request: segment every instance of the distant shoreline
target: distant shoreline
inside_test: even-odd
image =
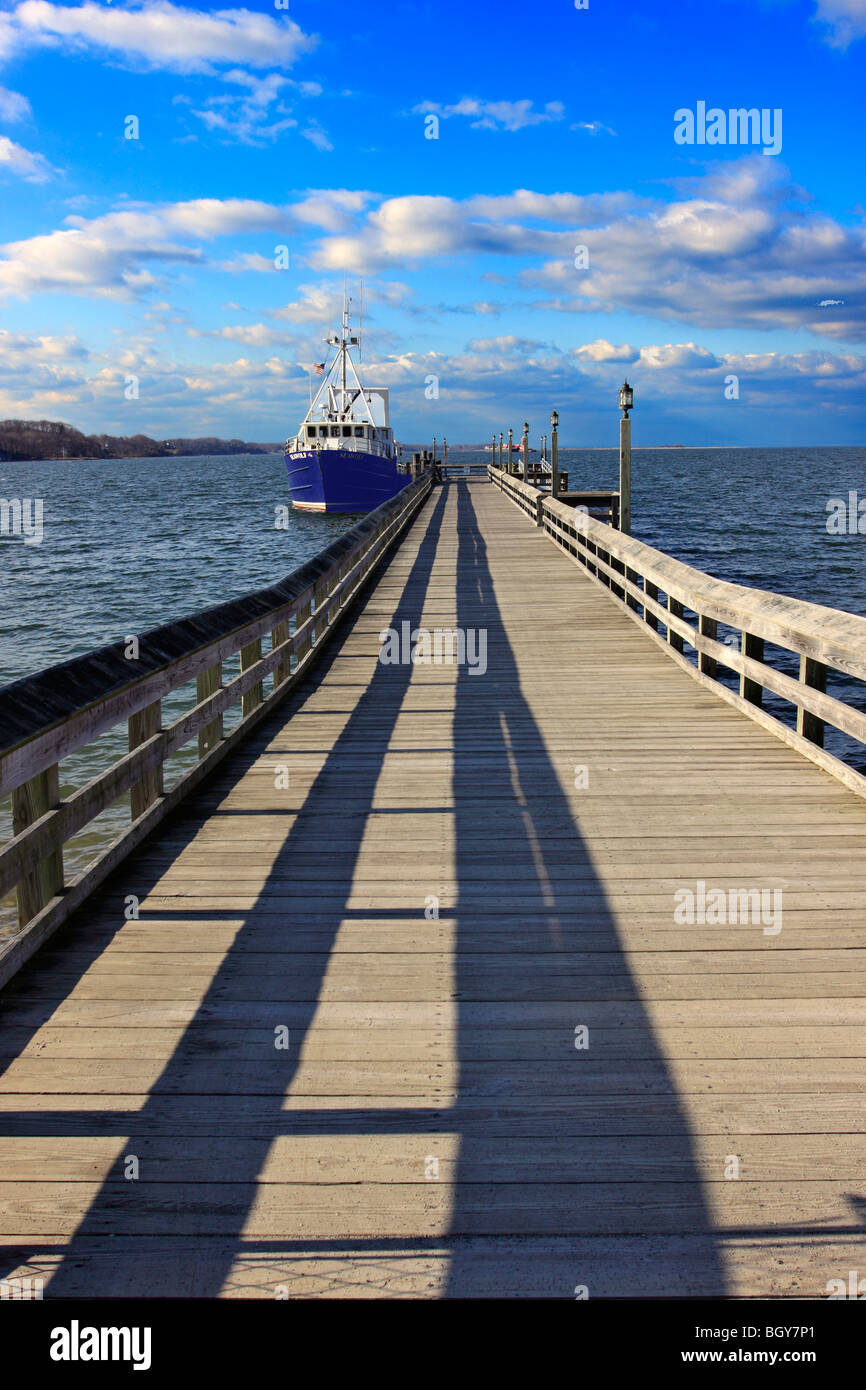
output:
[[[4,458],[0,450],[0,466],[25,463],[110,462],[120,463],[162,461],[170,459],[185,459],[229,457],[266,457],[284,453],[284,447],[257,443],[250,441],[247,448],[230,448],[208,452],[198,450],[188,453],[120,454],[81,455],[77,454]],[[863,449],[866,445],[859,444],[830,444],[816,445],[722,445],[706,444],[684,445],[632,445],[632,453],[656,451],[677,452],[740,450],[751,450],[755,449],[784,451],[793,448],[814,448]],[[607,452],[615,455],[619,453],[618,445],[574,446],[561,442],[559,450],[570,453],[592,453]],[[493,454],[483,445],[468,445],[457,444],[448,446],[448,453],[484,453]],[[403,444],[401,448],[404,455],[430,446]],[[437,443],[437,458],[442,459],[441,448]],[[523,454],[515,453],[515,460],[519,462]]]

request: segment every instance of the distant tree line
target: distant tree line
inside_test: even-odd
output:
[[[160,441],[142,434],[127,437],[104,434],[87,435],[67,424],[53,421],[0,420],[0,460],[31,460],[77,458],[165,457],[183,455],[210,455],[277,452],[283,447],[279,444],[251,443],[236,439],[225,440],[213,437],[182,438]]]

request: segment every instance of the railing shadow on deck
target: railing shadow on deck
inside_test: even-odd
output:
[[[483,1294],[496,1286],[495,1263],[504,1262],[523,1296],[645,1296],[675,1290],[688,1296],[723,1296],[725,1281],[685,1115],[624,952],[615,919],[521,683],[521,674],[499,606],[470,487],[458,483],[457,627],[487,629],[488,671],[483,677],[458,669],[454,726],[454,791],[458,897],[456,909],[459,1089],[452,1125],[460,1137],[448,1294],[459,1297]],[[605,1004],[628,1000],[631,1060],[611,1044],[610,1020],[597,1029]],[[496,884],[479,881],[473,857],[483,843],[507,849],[507,867]],[[498,1229],[525,1238],[498,1242],[466,1240]],[[575,1027],[589,1026],[588,1050],[575,1050]],[[478,786],[479,749],[490,769],[488,786]],[[479,942],[499,931],[506,945],[503,952]],[[483,1175],[496,1173],[496,1186],[485,1186]]]
[[[580,950],[582,916],[557,898],[571,878],[551,853],[539,821],[562,823],[558,847],[591,900],[595,935],[607,937],[607,973],[593,984],[593,998],[639,1000],[611,913],[532,713],[521,695],[518,671],[500,613],[468,486],[463,482],[442,490],[432,509],[422,543],[391,622],[419,620],[447,501],[456,486],[459,509],[458,624],[487,629],[489,668],[482,678],[458,672],[454,726],[455,842],[459,884],[457,985],[460,1094],[453,1108],[353,1106],[327,1114],[327,1133],[429,1135],[433,1154],[436,1133],[459,1136],[458,1182],[448,1234],[436,1236],[271,1240],[243,1235],[261,1191],[258,1181],[273,1141],[285,1135],[322,1133],[322,1113],[313,1102],[300,1111],[284,1109],[341,920],[356,915],[332,897],[319,916],[323,954],[304,963],[275,953],[271,974],[253,977],[239,968],[259,933],[272,940],[275,922],[266,891],[250,911],[157,913],[182,925],[202,917],[244,919],[183,1036],[140,1109],[80,1113],[61,1110],[7,1118],[6,1132],[53,1135],[117,1134],[119,1158],[63,1252],[63,1260],[46,1289],[48,1297],[184,1294],[213,1297],[226,1290],[236,1258],[259,1251],[273,1259],[342,1252],[367,1263],[433,1247],[451,1252],[447,1293],[461,1297],[490,1291],[490,1258],[502,1259],[502,1244],[484,1240],[498,1230],[560,1242],[566,1251],[561,1288],[533,1242],[508,1241],[513,1292],[572,1295],[573,1285],[586,1284],[586,1237],[647,1229],[641,1213],[659,1204],[657,1176],[638,1184],[613,1179],[592,1146],[594,1108],[602,1095],[608,1116],[620,1106],[615,1083],[607,1090],[581,1085],[580,1057],[517,1060],[526,1034],[507,1019],[498,1030],[506,1052],[484,1054],[489,1026],[478,1027],[478,1004],[533,1000],[561,1002],[580,1024],[580,1003],[589,996],[559,953]],[[341,826],[344,853],[357,862],[382,764],[411,679],[412,666],[378,665],[304,801],[303,814],[287,834],[274,866],[283,878],[295,855],[325,850],[331,839],[315,809],[327,799],[326,783],[350,752],[364,751],[365,761],[354,769],[353,813]],[[692,1274],[703,1295],[724,1293],[724,1280],[685,1117],[645,1012],[637,1005],[632,1034],[653,1086],[629,1095],[625,1133],[652,1136],[654,1169],[678,1174],[678,1197],[688,1216],[671,1225],[692,1235]],[[255,998],[270,1005],[269,1024],[293,1020],[291,1051],[271,1053],[266,1080],[260,1063],[233,1071],[232,1055],[218,1054],[226,1080],[215,1081],[214,1057],[201,1053],[208,1023],[233,1001],[243,1008]],[[530,978],[517,955],[473,953],[479,930],[501,928],[505,909],[487,900],[499,887],[474,878],[473,844],[494,833],[509,837],[512,882],[523,884],[523,903],[507,919],[520,922],[526,951],[548,953]],[[175,1183],[123,1182],[122,1155],[139,1154],[143,1168],[154,1140],[170,1140],[181,1150],[187,1135],[210,1139],[196,1175]],[[495,787],[522,787],[522,798],[506,793],[495,829],[488,821],[489,799],[473,800],[479,736],[475,714],[481,708]],[[618,1267],[619,1294],[653,1293],[665,1280],[657,1259],[652,1270]],[[27,965],[7,996],[12,1007],[50,979],[52,961],[45,955]],[[321,679],[315,672],[263,731],[270,740]],[[38,1250],[35,1243],[3,1254],[14,1265]],[[566,1158],[546,1154],[550,1137],[569,1142]],[[181,849],[197,829],[180,815]],[[241,1161],[224,1147],[237,1138],[247,1140]],[[99,895],[103,902],[123,901],[115,882]],[[256,753],[230,763],[234,781]],[[324,671],[340,654],[342,638],[319,669]],[[584,1241],[570,1266],[567,1246]],[[56,993],[45,1005],[44,1020],[58,1003]],[[399,915],[423,911],[413,901]],[[135,860],[121,874],[128,885]],[[92,955],[78,959],[82,974]],[[57,946],[75,940],[65,931]]]

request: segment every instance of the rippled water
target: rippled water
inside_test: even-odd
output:
[[[44,498],[44,539],[41,545],[26,545],[19,539],[0,538],[0,685],[96,647],[274,582],[317,552],[355,522],[351,518],[291,512],[289,530],[275,529],[275,505],[288,503],[283,455],[247,455],[166,459],[137,459],[0,464],[0,496]]]
[[[26,545],[20,537],[0,536],[0,684],[279,579],[351,526],[356,518],[290,512],[289,530],[275,528],[275,507],[288,501],[281,454],[172,459],[0,463],[0,497],[44,498],[44,539],[41,545]],[[866,448],[700,450],[692,448],[633,451],[633,534],[692,565],[718,576],[866,615],[866,535],[830,536],[826,530],[827,501],[856,489],[866,499]],[[559,464],[569,472],[571,487],[616,487],[617,457],[615,450],[562,450]],[[64,791],[80,785],[122,750],[125,731],[118,729],[63,763],[61,774]],[[66,860],[75,872],[124,824],[129,809],[120,802],[70,844]],[[863,754],[840,736],[829,735],[827,745],[856,764]],[[862,703],[859,686],[842,680],[830,688]],[[8,801],[0,804],[0,842],[10,834]],[[168,784],[195,755],[191,748],[169,773]],[[481,461],[490,456],[452,453],[451,460]],[[176,708],[193,701],[178,695]]]

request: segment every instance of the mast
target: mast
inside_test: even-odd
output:
[[[341,342],[340,346],[341,362],[341,399],[340,412],[344,415],[346,408],[346,363],[348,332],[348,304],[346,292],[346,284],[344,279],[344,295],[341,328]]]
[[[327,411],[332,420],[356,420],[356,402],[362,412],[361,418],[375,428],[376,422],[371,407],[371,397],[378,396],[383,402],[385,427],[390,429],[389,410],[389,393],[385,387],[363,386],[350,350],[352,346],[360,347],[359,336],[351,335],[349,323],[351,300],[344,285],[344,301],[340,329],[329,334],[325,342],[337,350],[317,389],[302,423],[302,427],[312,420],[317,409],[321,408],[324,417]],[[312,389],[312,375],[309,382]]]

